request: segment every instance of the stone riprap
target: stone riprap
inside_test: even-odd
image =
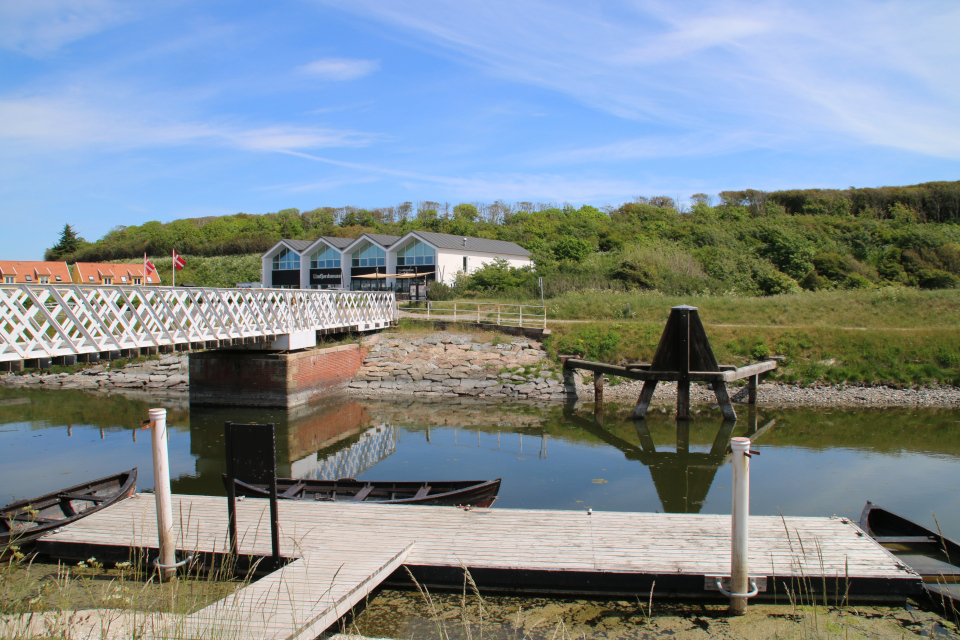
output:
[[[117,389],[175,391],[188,391],[187,355],[171,355],[139,362],[130,363],[121,368],[112,368],[104,364],[83,368],[75,374],[61,373],[34,373],[19,375],[8,374],[2,377],[2,385],[9,387],[23,387],[57,389],[71,389],[108,390]]]
[[[507,342],[478,342],[469,334],[436,333],[418,337],[397,338],[388,334],[369,344],[369,352],[362,366],[348,387],[350,393],[361,396],[408,395],[427,397],[459,397],[529,399],[563,401],[576,395],[575,385],[564,385],[562,374],[558,364],[549,360],[540,343],[525,338]]]

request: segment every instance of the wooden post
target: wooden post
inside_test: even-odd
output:
[[[658,382],[654,380],[649,380],[644,382],[642,389],[635,407],[631,415],[632,419],[643,419],[653,397]]]
[[[725,420],[731,420],[736,421],[737,419],[736,413],[728,393],[724,382],[713,382],[713,388],[719,405]]]
[[[689,420],[690,412],[690,380],[679,380],[677,384],[677,409],[676,420]]]
[[[595,403],[603,403],[603,375],[598,372],[594,372],[594,392],[595,396],[594,399]]]
[[[748,404],[755,405],[757,398],[757,389],[759,382],[759,374],[748,377],[747,382],[748,400]]]
[[[152,449],[154,473],[154,491],[156,503],[159,549],[160,579],[165,582],[176,576],[172,510],[168,455],[166,419],[166,409],[155,408],[148,411],[149,417],[152,424]]]
[[[679,338],[680,366],[680,378],[677,384],[677,420],[688,420],[690,413],[690,383],[689,379],[690,363],[690,309],[685,307],[680,309],[681,330]]]
[[[519,327],[523,328],[523,307],[521,304],[519,307]]]
[[[500,326],[501,324],[501,305],[497,304],[497,325]]]
[[[747,594],[750,590],[748,568],[748,545],[749,531],[748,527],[749,509],[749,477],[750,463],[749,450],[751,442],[749,438],[736,437],[731,440],[732,454],[733,482],[732,512],[731,585],[730,591],[733,595],[730,599],[730,612],[735,615],[744,615],[747,610]]]

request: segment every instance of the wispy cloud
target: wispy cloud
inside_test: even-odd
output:
[[[938,157],[960,158],[960,66],[960,41],[953,26],[960,23],[960,5],[945,1],[920,4],[899,0],[879,4],[863,0],[846,3],[812,2],[804,4],[734,0],[708,5],[650,0],[592,3],[537,0],[521,3],[504,0],[465,0],[452,4],[435,0],[355,1],[317,0],[405,30],[423,44],[473,64],[494,76],[559,92],[588,105],[626,119],[661,124],[715,136],[732,129],[748,129],[782,139],[789,145],[817,144],[821,137],[841,136],[858,143],[890,147]]]
[[[170,116],[132,107],[111,109],[72,98],[29,97],[9,99],[0,98],[0,140],[27,142],[36,147],[68,149],[109,150],[161,147],[195,144],[217,145],[253,151],[278,152],[335,147],[355,147],[368,145],[378,138],[375,134],[346,130],[285,125],[249,126],[226,122],[199,122],[171,120]]]
[[[139,3],[134,2],[107,0],[5,0],[0,3],[0,48],[32,56],[46,55],[70,43],[100,32],[106,29],[129,20],[136,16],[140,8]]]
[[[375,60],[338,58],[323,58],[298,67],[300,72],[307,75],[325,80],[336,81],[345,81],[357,79],[371,74],[379,69],[379,61]]]

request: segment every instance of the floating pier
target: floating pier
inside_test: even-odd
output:
[[[722,597],[715,590],[716,578],[730,576],[730,515],[665,514],[550,510],[493,509],[317,502],[304,500],[279,502],[280,554],[291,562],[225,599],[173,623],[178,637],[315,638],[384,581],[411,585],[403,565],[425,584],[461,588],[466,567],[483,593],[496,591],[624,596]],[[921,592],[921,579],[846,518],[750,516],[749,567],[764,597],[787,602],[790,594],[837,600],[902,600]],[[39,540],[39,552],[66,559],[127,560],[132,549],[157,549],[155,502],[150,494],[139,494]],[[178,554],[227,552],[227,503],[224,497],[174,495],[172,499]],[[272,553],[268,500],[248,499],[237,503],[239,554],[267,557]]]

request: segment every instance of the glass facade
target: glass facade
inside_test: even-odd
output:
[[[351,256],[353,267],[386,267],[386,252],[378,246],[368,243],[365,247],[354,252]]]
[[[436,260],[434,250],[428,245],[418,240],[397,251],[397,266],[426,265],[434,265]]]
[[[325,247],[325,244],[310,256],[310,269],[333,268],[341,268],[341,257],[340,252],[331,247]]]
[[[273,257],[273,270],[299,270],[300,266],[300,256],[289,249],[285,249]]]

